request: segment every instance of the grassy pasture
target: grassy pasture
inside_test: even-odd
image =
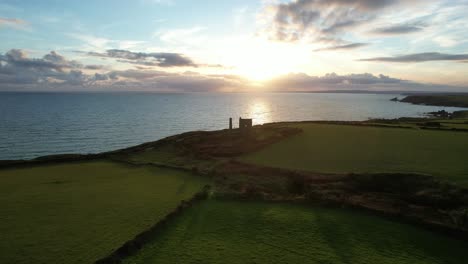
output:
[[[429,174],[446,178],[464,185],[468,185],[468,133],[464,132],[441,131],[412,129],[386,128],[378,127],[304,123],[294,125],[302,128],[304,132],[266,147],[259,151],[245,155],[240,159],[247,162],[269,166],[332,173],[367,172],[408,172]]]
[[[464,119],[449,119],[433,120],[436,122],[440,122],[442,126],[448,127],[449,128],[464,129],[468,129],[468,119],[466,118]]]
[[[189,198],[206,183],[206,179],[192,176],[182,172],[148,167],[136,167],[105,161],[93,161],[0,170],[0,263],[91,263],[104,256],[156,222],[179,204],[180,200]]]
[[[281,263],[369,263],[394,264],[409,263],[413,264],[450,263],[460,263],[468,258],[468,243],[453,239],[406,224],[397,223],[377,217],[341,209],[316,208],[287,204],[272,204],[257,202],[241,202],[208,200],[189,209],[160,235],[142,249],[138,255],[131,257],[123,262],[128,264],[151,263]]]

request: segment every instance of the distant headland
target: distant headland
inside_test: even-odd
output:
[[[444,106],[449,107],[468,107],[468,94],[421,94],[417,95],[409,95],[399,101],[397,97],[390,100],[397,101],[415,104],[418,105]]]

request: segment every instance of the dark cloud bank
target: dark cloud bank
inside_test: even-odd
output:
[[[433,52],[429,52],[427,53],[420,53],[389,57],[377,57],[373,58],[361,59],[361,61],[375,61],[388,62],[411,63],[415,62],[438,61],[464,61],[468,60],[468,54],[448,54]]]
[[[86,67],[75,61],[71,61],[53,51],[45,55],[41,58],[29,58],[23,50],[13,49],[2,55],[0,55],[0,82],[3,86],[34,85],[52,83],[58,83],[74,85],[81,84],[85,81],[85,77],[80,69]]]
[[[423,31],[425,26],[421,25],[411,25],[405,24],[403,25],[393,25],[391,26],[378,28],[372,31],[371,33],[382,35],[396,35],[413,33]]]
[[[247,80],[237,75],[213,75],[187,71],[178,73],[145,69],[111,70],[99,65],[84,65],[76,61],[70,60],[53,51],[40,58],[30,58],[24,51],[13,49],[0,56],[0,91],[153,91],[176,92],[204,92],[227,91],[254,91],[260,89]],[[280,76],[265,83],[265,89],[272,91],[312,91],[335,90],[360,90],[383,91],[393,90],[408,91],[423,90],[427,91],[436,90],[461,90],[461,87],[422,84],[382,75],[377,76],[369,73],[359,74],[340,75],[333,73],[322,76],[312,76],[302,73]],[[140,53],[124,53],[117,56],[137,59]]]
[[[245,85],[246,81],[240,77],[228,75],[205,75],[194,72],[175,73],[144,69],[133,69],[121,71],[109,70],[100,65],[84,65],[78,62],[69,60],[53,51],[40,58],[31,58],[22,50],[13,49],[0,56],[0,91],[41,90],[124,90],[173,91],[214,91],[226,89],[239,89]],[[155,53],[147,54],[116,50],[105,52],[106,57],[120,58],[132,61],[137,61],[145,57],[157,58],[158,62],[154,62],[160,67],[176,67],[193,66],[193,62],[178,54],[166,53]]]
[[[181,54],[177,53],[154,53],[132,52],[127,50],[111,49],[103,53],[93,52],[88,52],[87,55],[105,58],[112,58],[117,59],[121,62],[131,63],[146,66],[171,67],[195,67],[200,66],[189,58]]]

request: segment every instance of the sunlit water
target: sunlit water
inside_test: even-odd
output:
[[[444,109],[452,111],[460,108],[421,106],[388,101],[396,95],[386,94],[278,93],[256,94],[173,94],[138,93],[83,93],[79,94],[55,93],[0,93],[0,159],[26,159],[46,155],[62,153],[94,153],[122,148],[158,139],[175,134],[193,130],[212,130],[228,128],[228,117],[233,117],[236,126],[238,117],[253,118],[255,124],[282,121],[317,120],[365,120],[369,118],[393,118],[405,116],[422,116],[426,112]]]

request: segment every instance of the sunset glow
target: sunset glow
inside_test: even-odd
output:
[[[85,8],[86,3],[56,3],[33,5],[25,1],[8,1],[0,3],[0,38],[1,90],[86,90],[171,91],[175,92],[194,91],[219,91],[298,90],[302,91],[363,89],[368,90],[465,91],[468,86],[468,36],[466,31],[468,20],[465,15],[468,8],[467,0],[409,1],[324,1],[320,0],[258,1],[207,1],[197,2],[185,0],[158,1],[148,0],[134,1],[101,1],[94,3],[92,12]]]

